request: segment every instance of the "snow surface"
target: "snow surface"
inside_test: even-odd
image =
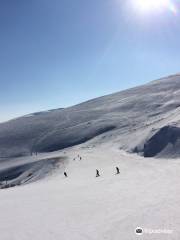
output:
[[[84,144],[62,151],[46,154],[48,158],[57,156],[62,157],[66,156],[68,160],[68,164],[60,166],[54,173],[39,181],[29,184],[12,188],[0,190],[0,212],[1,216],[0,233],[0,239],[5,240],[100,240],[130,240],[134,239],[153,240],[180,240],[180,190],[179,186],[180,172],[180,163],[178,159],[146,159],[134,154],[129,154],[119,149],[117,145],[110,143],[104,143],[93,147],[89,144]],[[136,227],[152,229],[168,229],[173,231],[172,234],[144,234],[138,237],[134,232]],[[101,177],[95,179],[95,172],[96,168],[100,171]],[[120,169],[120,175],[115,175],[115,168],[118,165]],[[27,162],[27,157],[19,159],[19,162]],[[63,174],[65,170],[69,178],[65,178]],[[41,155],[32,158],[40,159]],[[79,160],[78,155],[82,156],[82,160]],[[44,154],[41,158],[46,158]]]
[[[139,87],[99,98],[68,108],[32,114],[0,124],[0,189],[0,222],[0,240],[120,240],[132,240],[136,239],[151,240],[180,240],[180,190],[179,186],[180,172],[180,75],[177,74]],[[134,230],[138,227],[151,230],[172,231],[168,234],[160,233],[153,234],[145,233],[141,236],[136,235]],[[136,154],[130,154],[130,152],[151,156],[157,156],[150,158],[144,158]],[[96,169],[99,169],[101,177],[95,178]],[[120,167],[120,175],[115,174],[116,166]],[[64,171],[68,173],[68,178],[64,178]],[[81,161],[78,155],[82,157]],[[4,189],[8,184],[8,188]]]

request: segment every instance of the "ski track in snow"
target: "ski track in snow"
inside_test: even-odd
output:
[[[61,167],[52,175],[41,180],[33,183],[4,190],[0,190],[0,211],[1,215],[0,234],[0,239],[5,240],[117,240],[131,240],[135,239],[152,240],[180,240],[180,190],[178,184],[180,177],[180,160],[176,159],[145,159],[136,155],[131,155],[120,150],[115,144],[105,143],[92,148],[87,148],[86,144],[67,149],[68,150],[47,154],[47,157],[64,156],[68,157],[68,164]],[[136,227],[152,229],[168,229],[173,230],[173,234],[145,234],[141,236],[137,236],[134,231]],[[95,179],[95,172],[96,168],[100,171],[101,177]],[[117,165],[120,169],[120,175],[115,175],[115,168]],[[63,171],[67,171],[68,178],[64,178]],[[37,158],[46,157],[46,154],[38,155]],[[77,157],[78,153],[82,158],[81,162]],[[22,159],[27,161],[27,157]],[[76,157],[75,161],[72,159]]]

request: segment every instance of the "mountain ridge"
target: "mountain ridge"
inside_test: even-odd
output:
[[[166,134],[167,139],[171,133],[176,135],[176,146],[169,147],[172,141],[168,140],[161,152],[168,146],[170,155],[179,155],[178,148],[179,134],[174,133],[174,125],[179,133],[180,113],[180,74],[176,74],[167,77],[152,81],[146,84],[93,99],[67,108],[51,110],[27,115],[0,124],[0,157],[12,157],[28,155],[39,152],[45,152],[58,150],[86,142],[90,140],[97,144],[106,141],[119,142],[119,147],[127,151],[139,153],[146,157],[145,150],[150,139],[163,128],[170,125],[170,133]],[[154,155],[161,156],[159,151]]]

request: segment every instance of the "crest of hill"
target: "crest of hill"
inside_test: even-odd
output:
[[[156,156],[160,157],[166,155],[173,157],[178,156],[180,147],[179,143],[180,135],[179,127],[180,119],[180,74],[176,74],[159,80],[153,81],[147,84],[137,87],[116,93],[94,99],[68,108],[60,109],[32,114],[28,115],[0,124],[0,158],[29,155],[35,152],[47,152],[57,150],[87,142],[90,144],[100,144],[109,140],[118,146],[117,147],[128,151],[140,153],[146,157]],[[154,145],[161,143],[163,138],[167,139],[160,147],[155,150]]]

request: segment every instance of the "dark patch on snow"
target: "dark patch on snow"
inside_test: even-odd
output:
[[[19,165],[15,167],[5,168],[7,169],[0,170],[0,189],[8,188],[20,185],[22,185],[35,181],[39,180],[50,174],[50,173],[58,167],[58,165],[62,159],[58,157],[59,158],[45,159],[30,163]]]
[[[40,140],[36,145],[33,150],[35,152],[50,152],[59,150],[76,145],[81,144],[93,138],[109,131],[113,130],[117,127],[112,125],[106,126],[101,126],[103,127],[98,126],[88,127],[87,123],[86,125],[82,126],[77,126],[73,127],[70,129],[65,129],[58,132],[56,129],[56,134],[48,135],[43,139]]]
[[[173,145],[173,147],[179,138],[180,140],[180,128],[173,126],[167,126],[163,127],[154,134],[150,139],[145,142],[144,147],[142,150],[144,157],[153,157],[162,152],[166,147],[169,143]],[[134,150],[134,152],[138,153],[139,150],[137,146]],[[176,151],[176,149],[173,150]]]

